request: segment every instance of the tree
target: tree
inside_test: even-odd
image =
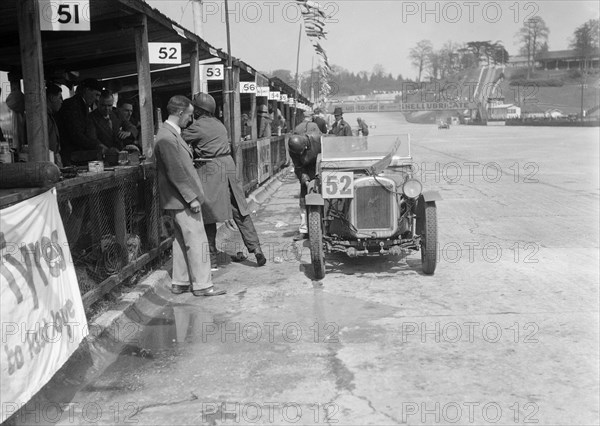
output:
[[[496,42],[491,45],[491,59],[494,64],[498,64],[503,65],[508,63],[509,57],[508,53],[504,47],[501,42]]]
[[[442,64],[442,55],[441,51],[431,51],[428,56],[427,64],[430,77],[431,80],[437,80],[441,72]]]
[[[598,19],[591,19],[575,29],[570,45],[570,47],[576,50],[581,58],[583,63],[583,71],[587,70],[588,64],[591,60],[590,57],[599,50],[599,39],[600,25]]]
[[[549,32],[550,32],[542,17],[536,16],[525,21],[522,28],[515,34],[521,45],[520,51],[522,55],[527,56],[528,60],[528,69],[527,78],[529,78],[533,68],[537,55],[540,51],[544,43],[547,43]]]
[[[282,69],[278,69],[271,72],[271,77],[276,77],[280,78],[283,82],[293,87],[295,87],[295,83],[294,79],[290,70]]]
[[[430,55],[433,49],[432,43],[428,40],[420,40],[414,48],[410,49],[409,57],[413,66],[415,66],[418,70],[418,80],[420,83],[423,70],[425,69]]]
[[[472,41],[467,43],[467,47],[472,53],[478,66],[480,62],[482,57],[482,56],[486,56],[488,64],[489,66],[490,62],[489,60],[491,41]]]

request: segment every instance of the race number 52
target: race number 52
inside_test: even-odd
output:
[[[354,198],[353,172],[342,172],[324,171],[322,174],[322,190],[323,198]]]
[[[149,59],[150,64],[181,64],[181,43],[152,42],[148,43]]]
[[[39,8],[40,30],[45,31],[90,31],[90,11],[89,0],[39,0]]]

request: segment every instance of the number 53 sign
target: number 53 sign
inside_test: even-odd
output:
[[[323,171],[321,175],[322,181],[322,190],[323,198],[354,198],[353,172]]]

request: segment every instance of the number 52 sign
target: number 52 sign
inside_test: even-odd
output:
[[[321,175],[322,183],[322,190],[323,198],[354,198],[353,172],[329,171],[323,171]]]
[[[181,43],[155,42],[148,42],[149,62],[152,64],[181,64]]]

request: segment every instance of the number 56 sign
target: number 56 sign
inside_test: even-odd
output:
[[[323,171],[321,175],[322,183],[322,190],[323,198],[354,198],[353,172],[329,171]]]

